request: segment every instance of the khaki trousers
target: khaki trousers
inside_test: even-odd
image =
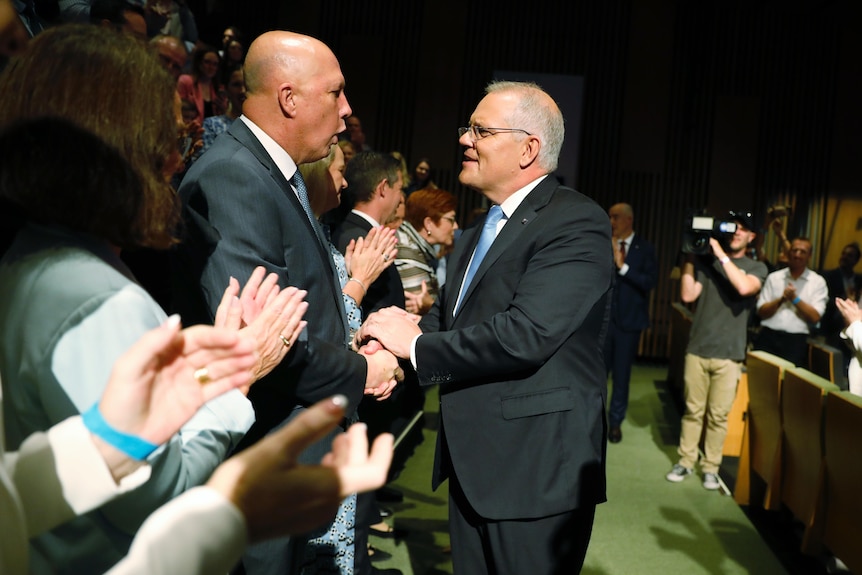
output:
[[[705,358],[691,354],[686,354],[684,374],[686,411],[682,419],[680,443],[678,450],[680,457],[679,465],[692,469],[698,459],[698,446],[701,437],[705,413],[707,426],[704,444],[704,458],[701,463],[701,468],[704,473],[717,473],[722,459],[723,446],[727,432],[727,418],[733,404],[741,371],[741,363],[733,360]]]

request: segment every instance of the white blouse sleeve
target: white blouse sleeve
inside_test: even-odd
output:
[[[228,573],[236,564],[244,551],[247,541],[247,533],[245,521],[240,511],[216,491],[205,486],[190,489],[161,507],[146,520],[136,535],[128,555],[109,571],[109,575],[171,575],[179,573],[186,575]]]

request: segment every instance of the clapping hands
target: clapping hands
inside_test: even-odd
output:
[[[862,321],[862,312],[857,303],[851,299],[846,299],[836,298],[835,301],[837,309],[839,310],[845,321],[845,326],[848,327],[855,321]]]
[[[331,452],[324,457],[321,465],[301,465],[296,461],[300,453],[335,427],[344,417],[346,400],[342,395],[316,403],[287,425],[229,459],[216,470],[207,485],[223,494],[241,510],[246,519],[250,540],[257,541],[281,535],[304,533],[330,521],[334,516],[341,499],[351,493],[372,491],[385,483],[393,452],[393,436],[387,433],[377,436],[369,452],[365,423],[355,424],[334,439]]]
[[[349,275],[361,282],[364,286],[368,286],[376,280],[383,271],[393,264],[397,251],[397,238],[394,230],[386,227],[379,227],[371,229],[366,237],[350,241],[345,251],[345,263]]]
[[[215,326],[238,330],[255,341],[258,355],[258,360],[252,371],[253,382],[268,374],[281,362],[308,323],[302,319],[308,307],[308,303],[304,301],[306,291],[291,287],[280,289],[277,284],[278,276],[273,273],[267,275],[264,267],[258,266],[253,272],[240,294],[239,283],[235,278],[231,278],[216,313]]]

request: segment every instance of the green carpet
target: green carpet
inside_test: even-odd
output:
[[[628,416],[623,426],[624,439],[621,443],[608,446],[608,502],[598,507],[593,535],[583,571],[587,575],[641,575],[682,573],[688,574],[733,575],[738,574],[783,575],[787,572],[745,513],[728,494],[704,490],[698,474],[677,485],[666,481],[664,475],[677,460],[679,414],[665,387],[666,366],[635,366],[631,388]],[[389,522],[408,530],[407,538],[399,542],[372,537],[371,544],[393,554],[391,559],[373,563],[378,568],[398,568],[406,575],[440,575],[453,573],[450,556],[443,550],[448,544],[446,483],[436,492],[430,491],[430,472],[435,444],[438,418],[438,400],[436,387],[427,391],[424,439],[400,475],[391,485],[404,493],[404,502],[388,505],[396,512]]]
[[[785,570],[741,509],[728,494],[704,490],[699,473],[676,485],[663,477],[677,461],[679,417],[672,399],[664,386],[666,367],[639,367],[634,370],[627,418],[622,427],[624,436],[622,443],[609,445],[607,462],[608,502],[598,507],[591,541],[583,573],[587,575],[616,574],[657,574],[672,573],[730,575],[755,573],[765,575],[784,574]]]

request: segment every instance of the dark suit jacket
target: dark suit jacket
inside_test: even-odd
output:
[[[834,302],[837,296],[845,300],[847,296],[843,276],[839,267],[821,273],[827,285],[829,295],[826,308],[820,322],[820,332],[837,340],[838,335],[845,325],[844,319]],[[856,286],[857,294],[862,292],[862,275],[858,274],[854,274],[854,282]]]
[[[475,275],[455,318],[452,313],[467,266],[482,229],[483,218],[461,235],[449,260],[446,283],[439,298],[420,324],[424,333],[416,344],[417,372],[421,385],[440,384],[441,423],[433,477],[434,488],[450,474],[456,475],[470,503],[480,515],[491,520],[545,517],[604,501],[606,432],[605,419],[606,377],[602,351],[608,323],[613,265],[609,221],[604,211],[590,199],[548,177],[531,191],[501,230]]]
[[[653,246],[636,232],[626,255],[625,262],[629,267],[625,275],[615,274],[615,282],[613,296],[612,317],[615,325],[625,331],[640,331],[649,327],[649,293],[655,287],[657,279],[657,263]]]
[[[347,329],[341,290],[330,254],[320,241],[291,187],[260,143],[239,119],[193,164],[179,188],[186,228],[182,242],[175,251],[173,268],[175,304],[186,322],[211,322],[229,277],[236,277],[242,285],[258,264],[278,274],[280,287],[295,286],[308,291],[307,327],[284,360],[273,372],[253,385],[249,396],[255,407],[257,421],[249,434],[250,441],[257,438],[287,417],[296,406],[305,406],[336,393],[347,395],[353,407],[361,401],[366,374],[365,360],[345,347]]]
[[[395,306],[404,308],[405,304],[403,285],[395,265],[389,265],[372,284],[368,286],[368,292],[361,303],[362,317],[367,318],[370,313],[384,307]],[[332,232],[332,241],[339,251],[344,252],[351,239],[364,238],[372,228],[371,224],[365,219],[350,211]]]

